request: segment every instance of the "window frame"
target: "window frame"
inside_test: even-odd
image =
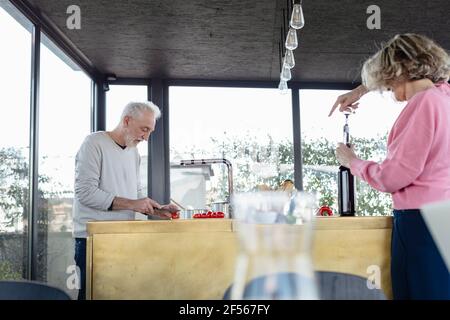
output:
[[[30,104],[29,171],[29,211],[25,222],[28,226],[27,233],[27,256],[25,270],[26,279],[31,280],[38,280],[38,254],[37,250],[38,236],[38,224],[37,226],[39,194],[38,192],[39,134],[39,104],[40,82],[40,48],[42,39],[41,34],[44,34],[53,45],[59,50],[78,67],[91,79],[91,132],[98,127],[98,123],[104,116],[104,111],[102,118],[101,112],[104,107],[104,100],[102,105],[100,88],[103,86],[104,81],[100,73],[86,57],[59,31],[50,24],[40,13],[36,13],[31,5],[23,1],[8,0],[3,7],[8,14],[9,14],[19,23],[23,25],[23,19],[16,19],[19,15],[32,24],[31,35],[31,44]],[[59,56],[60,52],[55,54]]]

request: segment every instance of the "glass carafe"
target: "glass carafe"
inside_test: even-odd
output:
[[[238,236],[239,242],[239,252],[236,260],[235,275],[231,293],[231,299],[262,299],[266,300],[283,299],[318,299],[317,287],[314,276],[314,269],[312,261],[312,242],[314,218],[314,213],[317,207],[314,195],[301,192],[294,192],[291,196],[285,192],[258,192],[237,194],[232,199],[235,216],[233,227]]]

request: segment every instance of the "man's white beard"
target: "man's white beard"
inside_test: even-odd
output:
[[[138,143],[134,137],[133,137],[127,133],[125,135],[125,141],[126,147],[131,148],[136,147]]]

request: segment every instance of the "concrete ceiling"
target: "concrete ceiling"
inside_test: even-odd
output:
[[[32,5],[55,24],[92,63],[103,73],[115,73],[118,77],[149,78],[235,80],[279,80],[279,44],[281,36],[282,8],[286,8],[288,0],[111,0],[28,0]],[[328,0],[303,0],[303,6],[306,24],[298,33],[299,46],[295,51],[296,66],[293,70],[293,80],[300,81],[335,82],[358,82],[361,64],[379,45],[397,33],[412,32],[428,35],[449,51],[450,47],[449,28],[450,0],[379,0],[375,1],[353,0],[332,1]],[[369,30],[366,26],[367,6],[377,4],[381,9],[381,30]],[[81,8],[81,30],[70,30],[66,27],[67,7],[74,4]]]

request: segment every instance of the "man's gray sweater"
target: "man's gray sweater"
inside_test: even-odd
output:
[[[95,132],[86,137],[77,154],[75,160],[75,194],[73,206],[73,221],[74,225],[73,236],[79,238],[87,238],[86,223],[90,221],[115,220],[134,220],[135,216],[134,212],[129,210],[113,211],[108,211],[115,196],[131,199],[138,199],[141,195],[139,179],[139,171],[140,157],[136,147],[123,149],[105,132]]]

